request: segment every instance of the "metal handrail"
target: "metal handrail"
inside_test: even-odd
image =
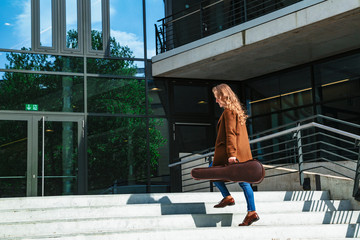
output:
[[[348,126],[354,127],[360,129],[360,125],[353,123],[330,117],[319,114],[317,114],[306,118],[304,118],[298,121],[286,124],[280,126],[265,130],[261,132],[256,133],[249,136],[251,138],[255,137],[272,132],[285,128],[289,126],[295,125],[298,123],[302,123],[311,120],[319,118],[329,120],[338,123]]]
[[[312,122],[307,124],[298,126],[293,128],[284,130],[280,132],[271,134],[266,136],[251,140],[249,140],[249,143],[252,144],[268,140],[282,136],[286,135],[290,133],[294,133],[298,131],[308,129],[314,127],[315,127],[326,130],[332,132],[360,141],[360,136],[355,134],[340,130],[320,124],[318,123]],[[167,165],[170,167],[172,167],[186,163],[196,160],[215,155],[213,150],[212,152],[198,156],[191,157],[185,160],[184,160],[174,163]]]
[[[307,123],[302,125],[298,122],[296,127],[294,127],[254,139],[249,140],[250,144],[259,144],[265,141],[272,140],[285,136],[291,136],[292,140],[282,141],[274,144],[270,143],[272,148],[278,148],[281,150],[261,153],[265,150],[269,148],[269,146],[260,146],[251,152],[260,152],[260,154],[253,154],[254,157],[260,160],[268,158],[273,155],[281,154],[275,158],[268,160],[262,162],[265,164],[280,162],[287,159],[293,159],[296,161],[282,166],[291,165],[298,161],[299,169],[295,172],[299,172],[300,184],[304,185],[304,172],[309,170],[321,168],[326,169],[339,175],[349,177],[336,169],[331,169],[325,166],[318,166],[307,168],[305,170],[303,163],[308,162],[306,163],[322,161],[329,162],[344,169],[346,171],[355,172],[353,195],[356,199],[360,198],[359,184],[360,178],[360,153],[349,149],[340,145],[335,145],[322,139],[311,142],[314,137],[321,135],[325,136],[332,141],[341,141],[341,143],[350,144],[354,143],[354,148],[359,147],[360,139],[359,135],[314,122]],[[182,157],[180,161],[168,165],[170,168],[201,159],[211,159],[214,154],[214,150],[205,154],[192,154]],[[321,132],[312,133],[302,136],[301,132],[308,129],[318,129],[333,133],[341,136],[342,137],[337,137]],[[339,159],[345,161],[357,163],[357,166],[355,170],[337,162],[329,159],[327,157]],[[325,150],[321,148],[313,150],[314,147],[318,148],[318,145],[325,146]],[[358,125],[345,122],[345,124],[357,127]],[[358,160],[352,159],[351,155],[358,156]],[[344,139],[344,137],[352,139],[354,142]],[[314,116],[306,120],[313,119],[320,116]],[[280,175],[292,173],[295,171],[290,171],[292,172],[280,174]],[[297,145],[292,148],[290,143]],[[339,120],[338,123],[344,123],[343,121]],[[308,141],[303,144],[302,141]],[[330,121],[335,119],[329,118]],[[274,167],[270,166],[269,169]],[[268,167],[264,165],[266,169]],[[272,177],[273,175],[266,177]]]

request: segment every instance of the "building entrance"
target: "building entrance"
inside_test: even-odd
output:
[[[0,197],[46,196],[59,195],[76,194],[84,189],[84,181],[79,177],[85,175],[81,173],[84,169],[83,165],[84,159],[83,153],[84,123],[84,116],[66,116],[54,114],[49,114],[33,113],[29,114],[5,113],[0,113]]]

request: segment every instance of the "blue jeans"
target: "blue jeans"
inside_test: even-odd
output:
[[[239,184],[242,189],[244,193],[245,198],[247,203],[247,210],[250,211],[256,211],[255,205],[254,196],[253,190],[250,184],[246,182],[240,182]],[[227,188],[224,182],[213,182],[216,187],[218,188],[224,198],[230,195],[230,193]],[[209,167],[213,166],[212,165],[212,163],[210,163]]]

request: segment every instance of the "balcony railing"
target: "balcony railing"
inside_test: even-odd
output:
[[[360,190],[359,186],[360,176],[360,125],[321,115],[317,115],[259,133],[250,137],[250,141],[253,157],[261,161],[264,165],[266,170],[281,170],[272,174],[267,173],[265,178],[270,178],[282,175],[292,174],[298,172],[300,183],[306,190],[306,185],[304,177],[305,172],[309,171],[316,174],[326,174],[339,177],[345,177],[354,181],[353,190],[353,197],[360,201]],[[212,191],[213,187],[211,180],[210,185],[205,181],[196,181],[191,178],[190,173],[191,169],[195,167],[205,167],[212,158],[214,154],[213,149],[209,149],[203,151],[187,155],[175,160],[169,167],[181,166],[182,175],[183,189],[189,189],[189,191],[201,191],[209,189]]]
[[[308,4],[315,4],[320,0],[231,0],[205,0],[198,4],[166,17],[162,19],[158,20],[159,24],[155,24],[156,44],[156,54],[162,53],[186,44],[230,28],[258,18],[301,2],[306,3],[298,7]]]

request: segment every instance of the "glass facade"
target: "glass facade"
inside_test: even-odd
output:
[[[114,193],[169,192],[169,132],[167,115],[169,107],[166,83],[161,80],[154,80],[151,75],[151,66],[145,56],[151,58],[155,53],[154,35],[145,35],[146,26],[153,28],[153,22],[162,17],[164,9],[162,0],[157,2],[142,0],[96,0],[79,1],[75,0],[57,1],[29,0],[16,0],[2,3],[1,14],[7,19],[7,23],[0,27],[1,32],[14,40],[2,39],[0,43],[0,197],[51,195]],[[151,17],[146,17],[147,1],[152,6]]]

